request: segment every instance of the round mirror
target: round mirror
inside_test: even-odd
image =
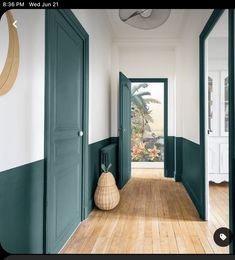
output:
[[[3,95],[7,93],[12,87],[16,79],[19,67],[19,43],[17,30],[15,26],[13,24],[15,20],[14,20],[13,16],[10,11],[6,11],[5,16],[7,21],[8,33],[8,48],[6,56],[5,62],[2,67],[0,65],[1,70],[0,79],[0,95]]]

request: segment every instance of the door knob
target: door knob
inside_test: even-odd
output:
[[[208,136],[211,132],[212,134],[212,130],[210,129],[208,129],[207,132]]]
[[[78,135],[81,137],[83,136],[83,131],[79,131]]]

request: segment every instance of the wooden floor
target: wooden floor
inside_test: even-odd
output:
[[[228,253],[228,247],[224,248],[217,246],[213,240],[213,234],[216,229],[222,226],[228,226],[228,188],[226,184],[218,185],[210,185],[210,220],[206,222],[201,221],[195,208],[184,188],[181,183],[177,183],[168,178],[163,178],[163,170],[143,169],[134,169],[132,178],[126,186],[121,191],[121,200],[119,205],[112,211],[106,212],[95,209],[91,212],[89,216],[78,228],[72,237],[61,252],[77,254],[86,253],[128,253],[190,253],[194,254],[215,253]]]

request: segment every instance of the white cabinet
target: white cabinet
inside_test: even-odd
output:
[[[208,164],[209,162],[208,169],[209,173],[219,173],[220,169],[219,164],[219,159],[220,155],[219,150],[219,145],[214,142],[209,141],[208,148]]]
[[[228,181],[228,171],[229,167],[228,162],[228,125],[228,73],[225,71],[211,71],[208,76],[208,167],[209,181],[213,181],[217,183],[224,181]]]
[[[224,71],[222,72],[221,73],[221,87],[220,106],[221,116],[220,114],[221,121],[221,125],[220,123],[221,129],[221,135],[224,136],[228,136],[229,126],[228,109],[229,111],[228,100],[228,73]]]
[[[220,173],[225,174],[227,174],[229,169],[229,160],[227,159],[229,159],[228,155],[229,157],[228,148],[228,144],[226,143],[224,144],[220,144]]]

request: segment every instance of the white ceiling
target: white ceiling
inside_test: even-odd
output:
[[[121,21],[119,17],[119,9],[106,9],[113,31],[115,39],[116,38],[178,38],[182,28],[185,13],[185,9],[172,9],[171,12],[170,16],[166,22],[164,24],[157,28],[150,30],[145,30],[137,29]]]

